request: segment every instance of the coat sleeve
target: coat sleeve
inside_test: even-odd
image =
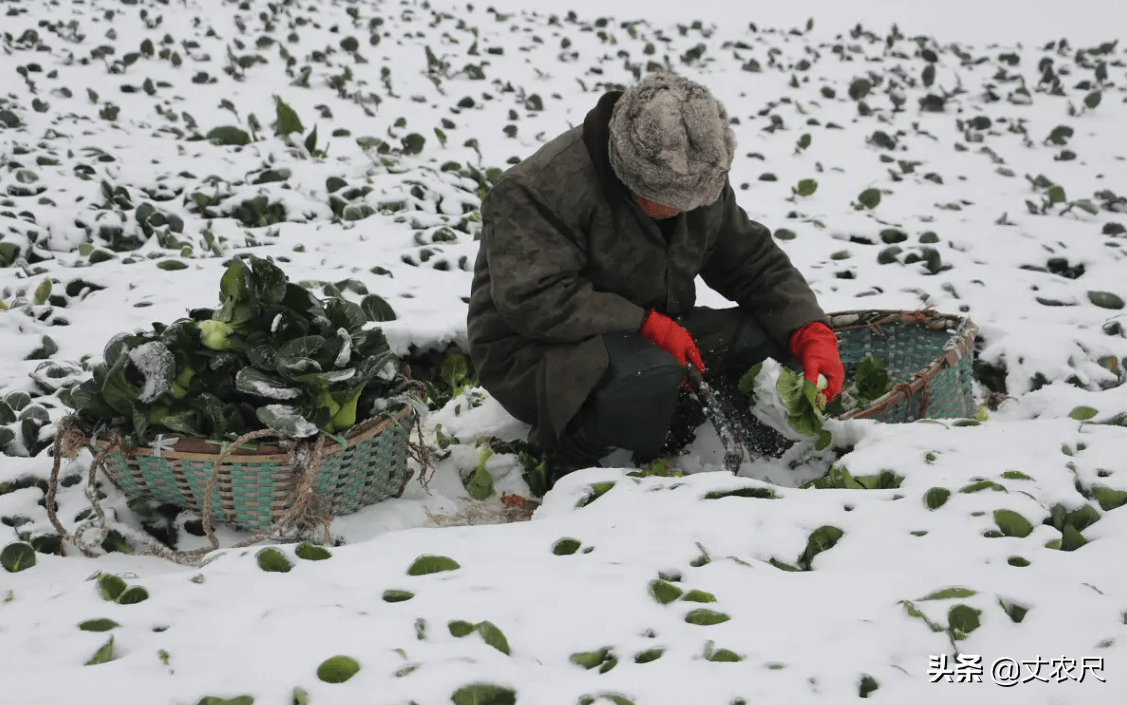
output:
[[[483,202],[483,246],[488,259],[493,303],[504,322],[523,337],[550,343],[575,343],[597,335],[618,332],[636,332],[641,328],[645,310],[618,294],[596,290],[590,281],[581,274],[586,262],[586,238],[575,228],[568,224],[517,180],[501,180]]]
[[[701,272],[702,279],[712,288],[756,317],[769,333],[783,344],[788,346],[791,335],[807,323],[814,321],[830,323],[808,283],[773,239],[769,230],[761,224],[751,220],[736,202],[734,191],[728,183],[721,197],[721,217],[715,246]]]

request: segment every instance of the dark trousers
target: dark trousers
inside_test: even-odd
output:
[[[686,371],[673,356],[637,334],[603,335],[610,364],[604,378],[588,398],[559,441],[556,451],[578,464],[593,463],[614,448],[625,448],[643,456],[657,456],[671,445],[684,445],[705,417],[702,408],[682,386]],[[789,350],[766,333],[754,317],[735,308],[721,309],[698,307],[677,321],[693,336],[706,368],[705,379],[725,404],[735,412],[742,412],[737,386],[739,378],[752,366],[768,357],[794,365]],[[741,420],[750,415],[741,413]]]

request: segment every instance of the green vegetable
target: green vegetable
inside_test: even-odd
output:
[[[101,647],[97,651],[84,665],[100,665],[114,660],[114,638],[112,635],[107,642]]]
[[[228,338],[232,330],[231,326],[226,323],[216,320],[201,321],[199,327],[201,338],[203,345],[212,350],[219,351],[226,351],[231,349],[231,344]]]
[[[417,558],[407,571],[408,575],[415,576],[419,576],[448,571],[457,570],[462,566],[449,557],[432,555],[425,555]]]
[[[408,382],[381,329],[368,326],[374,321],[395,318],[388,305],[363,307],[336,295],[321,299],[299,284],[289,282],[283,271],[269,260],[247,255],[231,262],[219,280],[219,307],[192,309],[187,317],[168,324],[154,323],[151,330],[116,335],[106,344],[102,362],[94,366],[90,379],[71,387],[64,402],[73,407],[86,430],[106,424],[120,431],[126,449],[145,444],[159,432],[218,441],[230,441],[248,432],[269,428],[297,437],[345,432],[376,411],[378,401],[407,393]]]
[[[331,423],[333,430],[338,432],[347,430],[353,427],[357,421],[357,405],[363,390],[363,384],[344,393],[343,398],[338,405],[338,410],[332,413],[331,419]]]
[[[9,572],[14,573],[22,571],[32,567],[36,565],[36,557],[35,552],[30,544],[22,542],[15,542],[7,545],[0,553],[0,564]]]
[[[891,380],[885,369],[883,360],[875,357],[869,357],[862,361],[858,366],[854,374],[854,388],[850,393],[854,401],[858,407],[863,407],[883,396],[891,390],[892,386]]]
[[[359,672],[360,666],[356,660],[347,656],[340,655],[328,659],[319,666],[316,672],[318,678],[323,682],[337,684],[345,682]]]

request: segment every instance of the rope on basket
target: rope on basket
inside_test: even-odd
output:
[[[929,386],[930,378],[927,373],[921,372],[917,372],[912,375],[911,382],[904,382],[896,383],[893,388],[898,393],[903,397],[905,404],[910,403],[913,393],[912,388],[912,381],[921,380],[920,395],[920,410],[918,418],[922,419],[927,418],[930,401],[930,391]]]
[[[841,332],[865,329],[878,327],[890,323],[914,322],[924,326],[933,331],[942,331],[946,329],[944,325],[934,322],[930,314],[935,314],[930,306],[920,310],[899,312],[891,314],[870,322],[846,327],[834,328],[835,332]]]
[[[105,470],[106,457],[112,452],[122,450],[121,439],[115,430],[108,445],[95,452],[90,441],[78,427],[74,415],[68,415],[58,423],[53,452],[54,461],[46,499],[48,516],[60,536],[60,541],[74,543],[88,558],[99,555],[97,548],[108,536],[109,526],[96,494],[95,484],[99,470]],[[289,446],[289,463],[295,474],[295,487],[290,496],[290,506],[271,527],[259,531],[230,548],[237,549],[253,545],[296,523],[299,528],[321,530],[327,543],[329,538],[329,525],[332,519],[330,502],[316,491],[314,484],[315,473],[321,462],[324,438],[320,436],[315,445],[298,441],[271,428],[246,433],[226,447],[216,461],[206,487],[202,505],[202,524],[210,545],[191,551],[177,551],[135,535],[147,554],[156,555],[182,565],[195,565],[204,555],[221,548],[211,525],[212,495],[222,467],[232,453],[247,442],[268,436],[279,437],[281,447]],[[81,538],[89,522],[85,523],[72,535],[59,521],[55,506],[62,457],[73,461],[84,447],[94,452],[86,493],[91,502],[100,529],[97,541],[93,545]]]

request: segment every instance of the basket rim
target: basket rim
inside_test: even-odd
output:
[[[969,317],[943,313],[930,309],[910,311],[905,310],[875,309],[836,312],[826,314],[834,331],[878,326],[883,319],[898,316],[914,319],[922,317],[931,322],[955,329],[944,345],[943,352],[924,368],[912,374],[908,382],[895,385],[888,393],[864,406],[834,417],[838,420],[864,419],[883,414],[889,409],[909,399],[921,391],[945,370],[956,366],[968,354],[973,355],[974,342],[979,329]],[[872,320],[876,322],[848,325]]]
[[[157,449],[150,445],[139,446],[132,449],[116,451],[130,459],[139,455],[172,460],[216,461],[223,453],[221,442],[182,436],[165,436],[161,437],[177,445],[177,449]],[[413,408],[408,402],[399,402],[390,406],[378,415],[356,425],[343,437],[347,442],[343,447],[338,443],[327,444],[321,454],[326,456],[335,455],[379,434],[389,425],[400,422],[413,413]],[[263,443],[256,448],[236,447],[228,455],[228,465],[236,459],[245,459],[260,463],[283,463],[290,460],[291,454],[275,443]],[[103,449],[111,444],[107,436],[103,435],[92,441],[93,445]],[[391,412],[396,405],[400,408]]]

